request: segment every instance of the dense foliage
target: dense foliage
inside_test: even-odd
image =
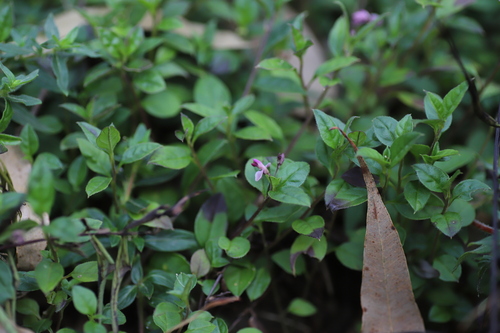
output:
[[[402,241],[414,293],[427,329],[436,332],[486,332],[490,326],[487,313],[493,229],[488,226],[496,217],[496,174],[492,115],[499,102],[497,32],[498,2],[441,0],[371,1],[365,11],[357,1],[213,0],[145,0],[39,1],[0,2],[0,104],[3,110],[0,122],[0,153],[5,156],[0,173],[0,325],[7,332],[23,332],[21,326],[35,332],[109,332],[359,332],[361,325],[360,291],[367,195],[357,156],[365,158]],[[10,176],[13,159],[32,162],[26,193],[15,192],[23,174]],[[33,262],[20,257],[20,245],[46,242],[41,258]],[[26,202],[33,209],[29,218],[19,213]],[[338,129],[342,129],[359,149],[355,151]],[[74,23],[75,17],[85,19],[85,25]]]

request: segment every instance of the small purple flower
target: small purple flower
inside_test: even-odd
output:
[[[266,165],[264,165],[261,161],[257,159],[253,159],[253,163],[251,165],[259,168],[259,171],[256,172],[255,177],[255,181],[259,181],[262,178],[263,174],[269,175],[270,173],[268,168],[271,166],[271,162]]]
[[[364,9],[362,9],[357,11],[352,14],[352,24],[355,28],[356,27],[360,26],[372,21],[376,20],[379,16],[378,14],[371,13]]]

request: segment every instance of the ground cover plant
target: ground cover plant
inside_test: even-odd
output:
[[[0,2],[0,161],[0,332],[241,332],[498,332],[497,263],[498,133],[495,115],[499,102],[496,17],[500,3],[467,1],[358,1],[188,0],[25,1]]]

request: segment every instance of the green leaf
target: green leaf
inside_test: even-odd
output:
[[[6,129],[10,122],[13,116],[13,110],[11,105],[8,100],[4,100],[5,102],[5,106],[3,111],[2,116],[0,120],[0,132],[2,132]]]
[[[471,195],[475,192],[480,191],[487,192],[491,191],[491,188],[478,180],[472,179],[462,181],[454,187],[452,194],[452,198],[459,198],[464,200],[469,201],[473,199]]]
[[[254,87],[262,91],[278,93],[293,93],[306,94],[306,92],[301,85],[297,82],[289,78],[281,77],[270,76],[268,75],[264,76],[260,75],[254,83]]]
[[[366,159],[367,158],[374,160],[382,166],[388,166],[389,162],[385,159],[383,155],[381,154],[376,150],[372,148],[366,147],[362,147],[361,149],[360,147],[356,153],[357,156],[360,156]]]
[[[83,263],[76,266],[70,275],[73,278],[80,282],[94,282],[98,280],[98,268],[97,261],[90,261]]]
[[[293,274],[291,265],[290,254],[290,249],[285,249],[280,251],[273,254],[272,259],[279,267],[289,274]],[[296,259],[295,268],[295,275],[300,275],[304,273],[306,269],[304,257],[300,256]]]
[[[8,81],[9,85],[12,85],[16,79],[15,75],[5,66],[4,66],[2,62],[0,62],[0,68],[5,75]]]
[[[207,117],[200,120],[197,124],[194,129],[194,131],[193,144],[197,139],[198,137],[202,135],[211,131],[227,118],[228,117],[215,116],[211,116],[213,117]]]
[[[60,282],[64,275],[64,270],[61,264],[57,263],[47,260],[42,260],[35,269],[35,277],[39,287],[41,291],[46,294],[53,290]]]
[[[259,127],[253,126],[248,126],[236,131],[234,134],[235,137],[246,140],[267,140],[272,141],[272,139],[271,134],[267,131]]]
[[[106,333],[107,331],[106,327],[103,325],[99,323],[91,321],[87,321],[84,325],[83,330],[84,328],[84,333]],[[56,332],[59,333],[70,333],[68,332],[61,332],[61,330],[60,330]]]
[[[325,144],[334,149],[339,148],[344,142],[344,138],[341,133],[337,130],[330,130],[330,128],[335,127],[343,128],[344,124],[339,120],[335,118],[328,115],[320,110],[314,109],[313,111],[319,132],[322,139]]]
[[[363,238],[359,239],[358,237],[346,242],[345,242],[338,246],[335,252],[337,258],[341,263],[343,265],[350,269],[355,270],[361,271],[363,266]],[[364,236],[364,229],[362,229],[363,233]]]
[[[244,112],[245,117],[249,120],[256,126],[261,128],[264,130],[274,138],[279,139],[283,139],[283,133],[281,128],[275,120],[268,116],[260,112],[252,110]]]
[[[448,254],[444,254],[435,259],[432,266],[440,273],[439,279],[443,281],[454,282],[458,282],[462,271],[461,266],[459,266],[455,269],[456,264],[458,259]]]
[[[135,162],[143,159],[152,153],[162,145],[152,142],[144,142],[142,143],[135,144],[126,149],[121,158],[120,164],[127,164]]]
[[[325,62],[318,67],[315,72],[315,76],[319,76],[323,75],[340,70],[341,69],[352,65],[361,60],[358,58],[353,56],[349,56],[345,57],[341,56],[339,57],[335,57]]]
[[[251,94],[241,98],[237,101],[234,104],[233,108],[231,112],[233,115],[237,115],[242,113],[250,108],[253,104],[255,100],[255,96]]]
[[[172,303],[168,302],[163,302],[158,304],[155,309],[153,315],[153,320],[156,325],[164,332],[169,330],[174,327],[182,321],[181,313],[182,309],[176,305]]]
[[[426,96],[429,100],[430,104],[434,109],[438,117],[438,119],[445,120],[447,119],[449,115],[446,110],[442,98],[438,95],[434,93],[430,92],[426,92]]]
[[[460,103],[468,89],[468,84],[466,80],[451,90],[446,95],[443,100],[444,111],[440,118],[444,120],[448,118],[454,111]]]
[[[44,26],[44,30],[46,37],[50,40],[54,37],[57,39],[61,38],[60,37],[58,29],[54,21],[54,19],[52,13],[50,13],[46,21]]]
[[[243,328],[237,331],[236,333],[261,333],[263,332],[259,329],[251,327],[246,327],[248,328]]]
[[[255,277],[249,286],[246,290],[247,295],[252,302],[262,296],[269,286],[271,282],[271,276],[269,270],[265,266],[257,269],[256,272]]]
[[[37,98],[30,96],[22,94],[20,95],[9,95],[7,98],[12,102],[19,103],[23,104],[27,106],[31,106],[35,105],[42,104],[42,101]]]
[[[8,2],[3,2],[0,6],[0,22],[3,22],[0,26],[0,42],[4,42],[10,35],[11,30],[13,25],[13,14],[12,3]]]
[[[450,185],[448,181],[449,177],[446,173],[437,167],[431,165],[425,164],[416,164],[412,166],[414,168],[421,183],[430,190],[436,192],[442,193],[448,189]]]
[[[363,203],[367,200],[367,193],[366,189],[352,186],[343,180],[333,180],[327,187],[325,194],[325,204],[330,210],[334,211],[351,207],[356,206]]]
[[[10,299],[14,299],[16,297],[15,286],[11,270],[9,266],[6,262],[0,260],[0,304],[3,304],[6,300]]]
[[[325,236],[321,236],[320,240],[303,235],[299,235],[295,240],[291,247],[290,252],[290,264],[292,268],[292,272],[295,276],[295,263],[298,256],[303,253],[313,258],[315,258],[321,261],[326,254],[327,248],[327,241]]]
[[[310,168],[309,164],[305,162],[294,162],[287,160],[279,170],[278,176],[281,180],[281,183],[287,186],[299,187],[305,182],[309,174]]]
[[[256,272],[255,267],[252,266],[248,267],[244,267],[231,264],[224,270],[223,276],[226,283],[228,289],[236,296],[241,296],[245,290],[249,287],[255,276]]]
[[[161,119],[176,117],[179,113],[181,108],[181,101],[178,95],[174,92],[170,90],[164,90],[158,93],[148,95],[142,99],[141,104],[148,114]]]
[[[182,169],[188,166],[191,161],[191,153],[188,147],[184,145],[171,145],[169,146],[164,146],[155,150],[148,163],[149,164],[153,164],[172,169]]]
[[[107,155],[112,155],[114,149],[120,140],[120,134],[118,130],[113,126],[109,126],[105,128],[104,128],[99,135],[96,140],[96,143],[98,147],[104,150],[109,154]]]
[[[343,82],[339,79],[338,78],[332,79],[326,76],[321,76],[318,78],[318,82],[324,87],[327,87],[334,86],[341,83]]]
[[[287,221],[291,222],[300,217],[307,208],[303,206],[292,205],[288,204],[283,204],[273,207],[265,208],[259,213],[255,219],[256,223],[258,221],[274,222],[278,223],[287,222]]]
[[[93,291],[87,288],[77,285],[72,287],[72,293],[73,303],[76,309],[81,313],[85,315],[95,315],[97,308],[97,299]]]
[[[442,233],[451,238],[459,232],[462,226],[461,221],[461,216],[457,213],[448,211],[442,214],[435,215],[431,217],[431,221]]]
[[[87,196],[88,197],[105,190],[109,185],[111,183],[112,179],[113,178],[109,177],[96,176],[89,180],[89,181],[85,189]]]
[[[83,107],[77,104],[71,103],[64,103],[59,106],[73,113],[86,120],[89,120],[90,116],[87,114],[87,110]]]
[[[85,179],[87,175],[87,170],[86,162],[83,156],[77,156],[79,157],[75,158],[69,167],[67,175],[69,183],[72,185],[75,190],[77,190],[81,184],[82,184]]]
[[[5,145],[17,145],[21,144],[22,140],[21,138],[15,136],[2,133],[0,133],[0,144]]]
[[[38,150],[39,146],[39,140],[37,135],[35,131],[31,125],[30,124],[26,124],[23,128],[21,132],[20,137],[22,140],[20,147],[24,154],[29,156],[33,156]]]
[[[231,95],[227,87],[220,79],[215,76],[211,75],[205,75],[200,77],[196,83],[194,89],[194,98],[195,102],[204,105],[217,109],[227,105],[231,105]]]
[[[194,226],[195,237],[202,248],[210,240],[218,241],[219,237],[226,235],[228,225],[227,214],[227,206],[223,195],[219,193],[210,197],[201,207],[195,219]]]
[[[77,139],[78,146],[82,154],[85,158],[88,167],[93,171],[102,175],[107,176],[111,176],[111,163],[108,156],[105,152],[91,144],[89,141],[82,139]]]
[[[191,258],[190,265],[191,273],[195,275],[198,278],[205,276],[210,270],[211,266],[210,261],[204,249],[200,249],[193,253],[193,254]]]
[[[203,117],[216,116],[226,116],[225,112],[223,111],[222,107],[219,107],[215,108],[201,104],[193,103],[184,103],[186,104],[182,104],[182,107],[190,111]]]
[[[413,130],[413,123],[411,114],[408,114],[400,120],[397,124],[396,129],[396,134],[398,137],[402,135],[407,133],[411,133]]]
[[[52,220],[48,226],[44,226],[44,231],[52,237],[58,238],[60,243],[71,242],[80,242],[88,240],[88,236],[80,236],[81,233],[85,231],[86,227],[80,219],[62,216]]]
[[[194,124],[190,118],[186,115],[182,113],[181,114],[181,121],[184,135],[189,139],[187,140],[192,140],[192,138],[194,134]]]
[[[68,87],[69,83],[69,76],[67,64],[68,57],[63,57],[56,53],[53,57],[52,61],[52,65],[53,71],[56,77],[57,85],[61,91],[67,97],[69,93]]]
[[[86,137],[88,141],[94,145],[96,145],[96,140],[99,135],[100,135],[101,131],[100,129],[96,127],[85,122],[77,122],[77,123],[82,130]]]
[[[218,243],[221,248],[224,249],[229,257],[236,259],[244,257],[250,250],[250,242],[246,238],[240,237],[236,237],[231,240],[224,236],[219,238]]]
[[[150,248],[157,251],[164,252],[171,252],[182,251],[199,247],[193,233],[186,230],[178,229],[176,230],[163,230],[156,234],[152,235],[146,235],[144,238],[146,247]]]
[[[279,58],[269,58],[264,60],[263,60],[255,67],[270,70],[293,70],[294,68],[290,63],[283,59]]]
[[[150,94],[156,94],[165,90],[166,89],[166,85],[164,80],[160,73],[154,69],[149,69],[139,73],[133,78],[133,83],[136,88],[145,93]]]
[[[406,155],[411,149],[416,142],[422,135],[421,133],[411,132],[413,133],[407,133],[403,134],[395,139],[390,149],[390,156],[391,162],[390,166],[393,167],[397,165]]]
[[[329,33],[328,40],[328,45],[330,50],[334,56],[339,57],[344,55],[344,51],[350,38],[349,33],[349,24],[348,19],[344,16],[342,16],[336,20],[332,28]]]
[[[380,142],[389,147],[393,144],[394,141],[397,137],[396,130],[398,123],[394,118],[386,116],[380,116],[373,119],[373,127],[375,135]]]
[[[306,220],[296,220],[292,223],[292,227],[297,233],[318,239],[320,239],[323,234],[324,227],[325,223],[322,217],[317,215],[308,217]]]
[[[197,280],[195,275],[190,274],[181,273],[176,275],[176,280],[174,284],[174,289],[167,293],[176,296],[183,302],[183,306],[189,306],[189,295],[191,291],[196,285]]]
[[[288,312],[294,315],[301,317],[307,317],[315,314],[317,311],[316,307],[313,304],[306,300],[301,298],[296,298],[292,300],[287,309]]]
[[[298,205],[303,206],[310,207],[311,201],[309,196],[302,189],[298,187],[284,185],[276,190],[269,191],[269,196],[273,199],[280,202],[285,203]]]
[[[292,31],[292,35],[294,42],[295,46],[295,50],[294,54],[298,57],[302,57],[309,47],[313,45],[313,43],[303,35],[301,29],[297,29],[296,27],[292,25],[291,27]]]
[[[425,207],[426,204],[431,194],[431,193],[422,183],[418,182],[409,182],[405,185],[404,192],[404,196],[407,201],[413,209],[415,213]]]
[[[26,315],[30,315],[34,316],[38,319],[41,319],[40,315],[40,311],[38,303],[33,299],[29,298],[24,298],[17,300],[16,309],[17,312]],[[2,267],[3,265],[0,264]]]
[[[28,193],[27,200],[31,205],[36,214],[40,216],[44,213],[50,213],[55,198],[54,179],[52,172],[46,162],[37,158],[34,164],[30,174],[28,186]]]

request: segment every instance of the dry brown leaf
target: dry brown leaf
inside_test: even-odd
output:
[[[0,160],[6,168],[9,174],[16,192],[27,193],[28,181],[31,170],[31,164],[25,159],[23,154],[18,146],[9,146],[9,150],[5,153],[0,155]],[[24,271],[33,270],[42,258],[40,251],[45,249],[47,243],[43,241],[16,248],[17,258],[17,268]],[[42,219],[36,215],[29,205],[26,204],[21,207],[21,220],[25,220],[30,219],[42,225]],[[40,227],[32,229],[23,235],[23,239],[26,241],[37,239],[43,239],[44,235]]]
[[[364,160],[361,156],[357,156],[366,185],[368,196],[368,203],[366,225],[366,232],[364,248],[361,293],[362,319],[362,333],[396,333],[410,332],[414,333],[425,332],[424,324],[413,294],[406,258],[396,229],[378,191],[374,178]],[[342,132],[356,151],[358,147]]]

